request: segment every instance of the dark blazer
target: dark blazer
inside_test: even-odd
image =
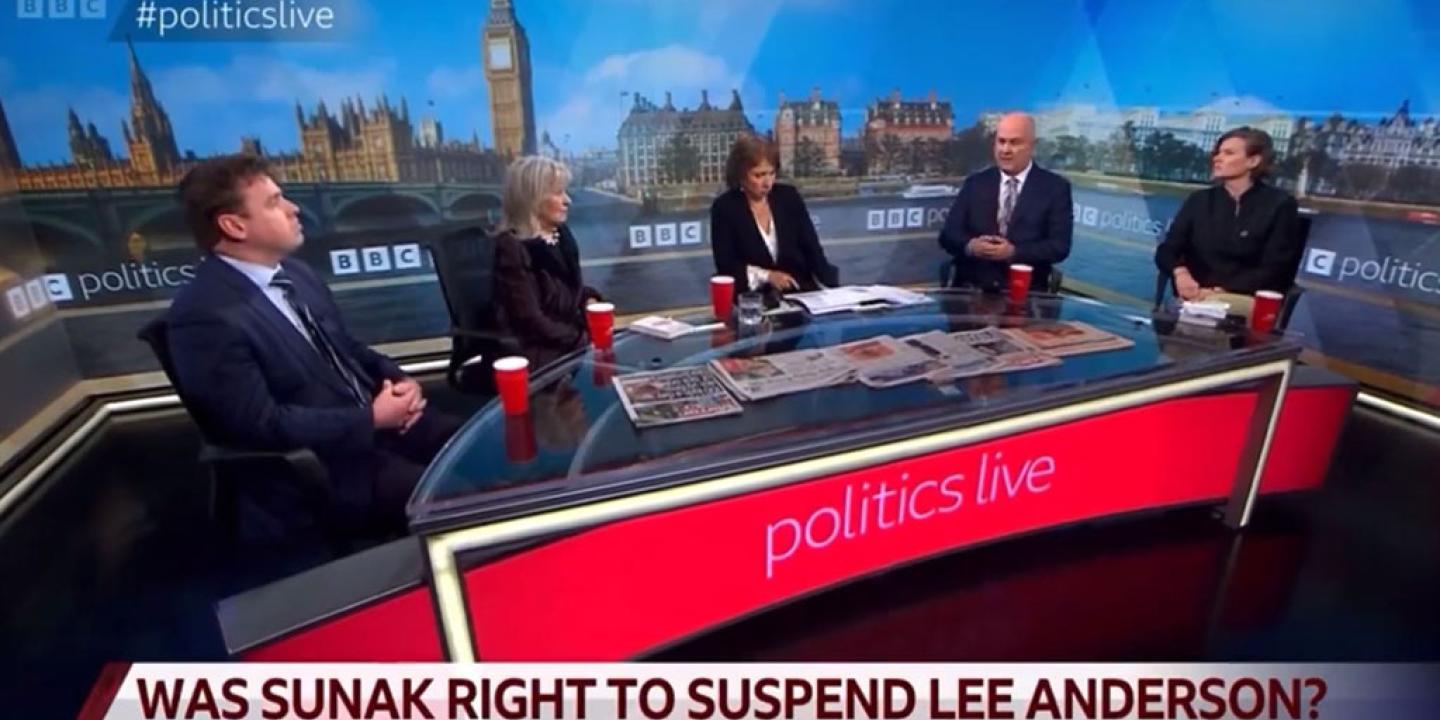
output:
[[[822,284],[832,287],[839,284],[839,271],[826,258],[808,211],[798,190],[790,185],[777,183],[772,188],[769,199],[775,230],[779,257],[772,258],[756,224],[743,191],[739,189],[728,190],[715,199],[711,207],[711,245],[717,274],[735,277],[737,292],[756,289],[748,286],[747,265],[780,270],[794,276],[802,290],[815,290]]]
[[[1171,277],[1177,266],[1184,265],[1202,287],[1220,287],[1232,293],[1250,294],[1263,289],[1285,293],[1293,286],[1306,239],[1299,220],[1297,201],[1285,191],[1258,181],[1243,194],[1238,205],[1222,184],[1196,191],[1188,197],[1172,222],[1164,240],[1157,247],[1154,260],[1161,272]]]
[[[248,277],[212,254],[199,263],[194,277],[176,296],[167,314],[168,344],[177,388],[204,435],[213,442],[244,449],[285,450],[309,448],[327,468],[329,495],[320,507],[299,500],[288,478],[259,474],[241,487],[242,535],[274,538],[321,522],[351,531],[381,516],[391,528],[403,521],[404,500],[424,465],[400,467],[379,446],[395,444],[400,435],[375,432],[370,404],[360,405],[328,362]],[[405,377],[397,364],[349,335],[331,294],[321,279],[304,263],[288,259],[282,263],[299,299],[305,304],[362,385],[375,393],[384,379],[398,380]],[[433,414],[428,412],[404,439],[407,444],[432,436]]]
[[[541,238],[520,239],[513,231],[502,232],[495,238],[495,302],[500,325],[504,331],[518,341],[524,354],[532,364],[532,374],[548,363],[584,346],[588,333],[584,310],[587,300],[601,298],[599,293],[583,284],[577,242],[568,227],[561,225],[557,244],[551,245]]]
[[[996,290],[1007,283],[1009,263],[1020,263],[1033,265],[1032,289],[1045,289],[1048,285],[1051,266],[1064,260],[1070,254],[1073,226],[1073,209],[1071,188],[1067,179],[1033,164],[1015,206],[1010,223],[1008,240],[1015,246],[1015,256],[1008,262],[989,261],[967,255],[966,246],[972,238],[983,235],[998,235],[998,214],[1000,198],[1000,170],[995,166],[967,177],[948,215],[939,237],[940,245],[955,258],[956,284]]]
[[[202,426],[216,441],[254,449],[281,450],[311,448],[320,455],[363,452],[372,449],[375,435],[369,406],[359,406],[334,370],[250,279],[222,260],[210,255],[201,262],[193,278],[177,295],[168,311],[170,349],[178,380]],[[383,379],[399,380],[404,376],[398,365],[348,334],[329,289],[308,265],[288,259],[281,266],[292,279],[297,297],[305,303],[362,383],[375,393]]]

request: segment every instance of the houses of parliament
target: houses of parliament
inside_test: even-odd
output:
[[[297,102],[294,112],[301,141],[298,152],[267,153],[255,138],[242,138],[237,151],[264,156],[278,182],[500,183],[507,155],[485,148],[473,134],[469,141],[446,140],[439,122],[424,119],[417,137],[405,99],[396,108],[383,95],[368,107],[362,99],[346,99],[337,110],[330,110],[322,100],[308,115]],[[109,140],[91,123],[84,124],[73,110],[67,116],[71,163],[24,166],[0,104],[0,188],[40,191],[120,187],[174,186],[201,158],[179,151],[169,117],[156,97],[133,47],[129,45],[130,111],[121,128],[128,158],[116,157]],[[516,110],[529,111],[528,104]],[[522,59],[528,65],[528,51]]]

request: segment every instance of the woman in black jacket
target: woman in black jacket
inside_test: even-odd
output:
[[[774,144],[752,135],[743,135],[733,144],[727,163],[726,178],[729,189],[716,198],[711,207],[711,244],[717,274],[735,277],[737,293],[772,288],[781,292],[832,287],[839,284],[838,270],[827,261],[805,203],[794,186],[774,182],[779,166],[778,152]]]
[[[585,345],[587,334],[585,307],[600,298],[599,293],[583,284],[577,242],[565,223],[571,201],[566,190],[572,175],[562,163],[542,156],[525,156],[514,161],[507,170],[502,196],[502,225],[495,239],[496,304],[501,327],[520,344],[521,350],[531,363],[531,372]]]
[[[1177,296],[1184,300],[1201,300],[1214,296],[1249,296],[1262,289],[1284,293],[1293,285],[1304,243],[1299,224],[1297,201],[1288,193],[1264,182],[1274,158],[1273,144],[1267,132],[1243,126],[1226,132],[1217,140],[1212,156],[1213,187],[1191,193],[1184,203],[1155,254],[1156,267],[1172,277]]]

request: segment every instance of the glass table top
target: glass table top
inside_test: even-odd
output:
[[[931,302],[914,306],[810,317],[801,312],[773,315],[757,328],[703,330],[669,341],[626,331],[616,332],[613,351],[579,351],[530,377],[530,413],[508,417],[494,400],[474,415],[428,468],[408,506],[411,522],[420,529],[514,516],[539,507],[559,507],[603,494],[612,496],[665,484],[692,481],[890,440],[900,435],[948,429],[1100,393],[1106,393],[1296,355],[1298,347],[1278,336],[1256,336],[1241,329],[1204,329],[1074,296],[1033,295],[1020,307],[1003,298],[963,291],[930,291]],[[1060,365],[968,378],[940,384],[921,381],[886,389],[872,389],[857,382],[745,403],[741,414],[658,427],[638,428],[631,423],[611,381],[615,375],[699,364],[725,356],[752,356],[831,346],[886,334],[896,338],[933,330],[952,331],[1023,325],[1057,319],[1081,321],[1134,341],[1130,348],[1066,357]],[[702,325],[714,318],[699,316],[683,319]]]

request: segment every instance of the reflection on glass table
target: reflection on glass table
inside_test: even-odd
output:
[[[771,316],[754,328],[733,325],[668,340],[618,331],[611,351],[586,350],[564,359],[532,376],[529,415],[506,418],[495,401],[476,414],[430,467],[410,503],[411,522],[419,528],[515,516],[538,505],[550,508],[669,483],[683,483],[889,441],[897,438],[1022,413],[1068,401],[1216,372],[1237,365],[1292,356],[1297,350],[1281,337],[1253,335],[1242,329],[1180,328],[1091,300],[1067,296],[1033,295],[1022,305],[1009,304],[1005,298],[958,291],[932,291],[930,303],[903,308],[813,317],[798,313]],[[1059,365],[938,383],[918,382],[877,390],[857,382],[745,403],[740,414],[660,427],[637,428],[628,417],[611,380],[619,374],[702,365],[716,358],[757,356],[811,348],[824,348],[884,335],[896,338],[935,330],[950,332],[995,327],[1018,327],[1057,319],[1080,321],[1133,342],[1126,348],[1064,358]],[[703,325],[709,317],[683,318]]]

